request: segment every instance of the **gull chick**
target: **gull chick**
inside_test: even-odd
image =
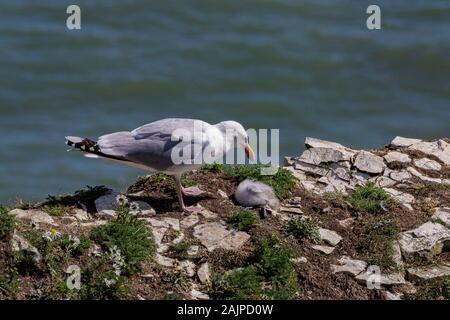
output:
[[[198,211],[198,207],[185,207],[182,195],[193,196],[199,195],[203,192],[197,187],[183,188],[181,184],[181,177],[183,173],[197,169],[206,163],[211,163],[223,157],[229,150],[239,147],[243,147],[247,157],[254,161],[254,153],[249,144],[249,138],[243,126],[235,121],[225,121],[212,125],[201,120],[176,118],[168,118],[149,123],[130,131],[117,132],[101,136],[96,141],[74,136],[66,136],[66,144],[74,149],[82,151],[86,157],[95,158],[103,158],[152,172],[161,172],[173,176],[175,180],[179,204],[182,210],[186,212]]]

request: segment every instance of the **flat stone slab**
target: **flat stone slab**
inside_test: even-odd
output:
[[[33,223],[40,224],[40,223],[52,225],[57,225],[54,220],[50,215],[43,211],[35,209],[27,210],[18,209],[14,209],[9,212],[9,214],[13,216],[17,219],[25,221],[29,221]]]
[[[450,166],[450,144],[441,139],[440,140],[429,142],[420,142],[413,144],[408,148],[411,150],[415,150],[425,153],[423,154],[431,155],[437,157],[441,161],[448,166]]]
[[[342,237],[334,231],[327,229],[323,228],[319,228],[319,230],[320,238],[325,242],[331,245],[332,246],[336,246],[342,239]]]
[[[377,282],[381,285],[388,285],[386,286],[394,285],[398,285],[406,283],[405,276],[401,273],[382,274],[376,275],[372,272],[368,270],[366,271],[361,273],[354,278],[359,282],[363,284],[373,283]]]
[[[322,163],[326,163],[343,161],[348,159],[344,154],[344,153],[338,150],[332,148],[316,147],[317,148],[312,148],[305,150],[299,158],[299,160],[309,164],[318,165]]]
[[[193,236],[198,239],[210,252],[218,248],[222,248],[232,250],[236,250],[240,248],[250,237],[247,233],[240,231],[233,230],[229,230],[222,224],[218,222],[211,222],[203,224],[194,227]]]
[[[409,155],[396,151],[392,151],[388,153],[383,157],[386,162],[389,163],[397,162],[402,163],[410,163],[411,161],[411,159]]]
[[[414,165],[419,168],[426,170],[440,171],[442,168],[441,164],[440,164],[436,161],[426,158],[423,158],[419,159],[415,159],[414,161]]]
[[[441,224],[434,222],[427,222],[415,229],[404,232],[401,233],[399,242],[402,252],[408,254],[414,254],[414,253],[435,255],[441,252],[445,242],[450,240],[450,230]]]
[[[360,151],[356,156],[353,163],[354,165],[358,170],[372,174],[378,174],[382,173],[386,166],[382,158],[378,156],[367,151]]]
[[[198,223],[199,222],[199,218],[197,214],[193,213],[194,214],[191,214],[179,222],[182,229],[186,229],[191,227]]]
[[[390,145],[394,147],[400,148],[401,147],[408,147],[412,145],[423,141],[419,139],[409,138],[408,138],[397,136],[391,141]]]
[[[201,283],[204,284],[208,283],[210,281],[211,275],[210,268],[208,262],[206,262],[202,264],[197,271],[197,275]]]
[[[338,143],[319,139],[308,137],[306,137],[304,142],[306,147],[309,148],[328,148],[332,149],[337,150],[343,153],[344,157],[344,160],[350,160],[351,158],[357,151],[354,150],[346,147]]]
[[[349,258],[351,257],[343,256],[338,261],[339,265],[335,265],[333,264],[331,265],[331,269],[333,273],[337,273],[341,272],[349,274],[353,276],[355,276],[361,273],[365,270],[366,270],[367,264],[365,261],[354,259]]]
[[[432,220],[435,220],[439,221],[445,225],[449,228],[450,228],[450,208],[443,207],[441,208],[436,208],[435,214],[432,216]]]
[[[402,170],[398,171],[392,171],[389,176],[390,176],[390,178],[398,182],[403,182],[408,180],[412,178],[412,177],[411,173],[406,170]]]
[[[428,266],[415,268],[411,268],[407,269],[409,277],[416,278],[423,280],[427,280],[432,279],[437,277],[448,276],[450,275],[450,265],[435,265],[431,266]]]
[[[335,248],[331,246],[317,245],[312,245],[311,247],[315,250],[319,251],[327,255],[331,254],[334,250]]]

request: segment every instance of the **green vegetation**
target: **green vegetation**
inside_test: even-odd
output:
[[[79,203],[88,204],[94,202],[98,198],[110,192],[110,190],[104,186],[94,186],[96,187],[87,186],[86,189],[77,190],[73,195],[51,196],[50,194],[42,205],[49,207],[61,206],[65,207],[69,206],[73,206]]]
[[[214,277],[211,284],[211,297],[215,299],[227,300],[231,299],[236,300],[245,300],[262,299],[262,277],[258,275],[256,269],[252,266],[251,266],[240,269],[236,269]]]
[[[66,213],[67,207],[64,206],[59,204],[58,204],[50,206],[51,205],[45,205],[42,209],[51,216],[58,216],[56,217],[62,216]]]
[[[129,213],[129,208],[119,204],[117,217],[105,225],[95,228],[91,234],[91,238],[105,248],[118,247],[125,260],[128,272],[133,273],[139,270],[141,262],[150,258],[154,255],[156,247],[151,231],[146,226],[144,221],[140,220],[136,216]]]
[[[169,249],[169,253],[170,251],[172,257],[180,259],[187,259],[188,257],[188,249],[190,248],[191,244],[190,242],[186,241],[181,241],[181,242],[174,244],[170,245]]]
[[[242,209],[234,213],[228,220],[228,225],[229,225],[234,228],[241,231],[244,231],[249,229],[251,225],[255,224],[259,219],[257,215],[253,212],[249,210]]]
[[[13,217],[8,214],[8,210],[4,207],[0,205],[0,241],[10,238],[15,226],[15,221]]]
[[[345,208],[346,206],[346,200],[344,194],[341,192],[335,191],[333,192],[325,192],[323,196],[325,200],[327,200],[331,202],[333,206],[338,207]]]
[[[364,233],[365,236],[360,240],[359,246],[362,251],[367,253],[369,259],[368,263],[380,266],[381,269],[385,269],[396,270],[397,266],[393,259],[394,251],[394,242],[399,239],[399,231],[393,219],[382,217],[375,220],[368,224]]]
[[[236,269],[214,277],[211,286],[210,293],[213,298],[220,299],[293,299],[298,289],[296,274],[293,261],[295,255],[293,250],[282,243],[280,239],[274,235],[269,235],[260,241],[253,254],[253,263],[244,268]]]
[[[287,232],[292,235],[295,239],[299,240],[303,240],[305,239],[309,240],[314,243],[319,243],[321,240],[319,231],[319,227],[317,219],[308,217],[306,218],[293,218],[289,220],[287,227]]]
[[[394,202],[390,196],[381,188],[377,186],[372,182],[367,182],[366,184],[362,185],[356,187],[354,191],[350,193],[348,198],[349,202],[358,213],[378,213],[393,207]]]
[[[200,169],[200,171],[206,173],[210,172],[217,173],[222,173],[224,165],[215,163],[213,164],[209,164],[203,165]]]

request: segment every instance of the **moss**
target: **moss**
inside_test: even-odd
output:
[[[217,275],[212,279],[210,293],[211,297],[215,299],[228,300],[245,300],[262,299],[262,282],[263,278],[257,274],[257,272],[255,268],[251,266],[240,269],[230,271],[220,275]]]
[[[295,239],[299,240],[303,240],[305,239],[309,240],[314,243],[319,243],[321,240],[319,231],[319,227],[317,219],[308,217],[309,218],[293,218],[289,220],[287,227],[287,232],[292,235]]]
[[[133,273],[139,270],[142,262],[153,257],[156,247],[151,230],[146,226],[144,221],[138,219],[137,216],[130,214],[129,209],[124,206],[119,206],[117,217],[105,225],[95,228],[91,234],[91,238],[103,247],[110,248],[116,246],[120,249],[121,253],[124,257],[130,272]]]
[[[15,227],[15,221],[13,217],[8,214],[8,210],[4,207],[0,205],[0,241],[2,241],[10,238],[12,234]]]
[[[8,271],[4,273],[0,273],[0,297],[2,297],[1,293],[9,297],[14,297],[17,292],[18,294],[19,290],[19,274],[15,268],[11,267]]]
[[[350,193],[348,198],[349,202],[358,213],[378,213],[383,212],[388,209],[393,207],[394,202],[390,196],[381,188],[377,186],[372,182],[367,182],[366,184],[358,186]]]
[[[379,218],[370,222],[367,226],[363,237],[358,246],[362,251],[367,253],[368,257],[368,261],[370,264],[377,265],[382,269],[397,270],[397,265],[393,259],[394,251],[394,244],[399,238],[399,231],[393,218]]]
[[[258,216],[253,212],[249,210],[242,209],[234,213],[228,220],[228,225],[238,230],[244,231],[247,230],[254,224],[259,220]]]
[[[450,276],[445,276],[423,281],[416,283],[417,292],[406,296],[407,299],[432,300],[450,300]]]

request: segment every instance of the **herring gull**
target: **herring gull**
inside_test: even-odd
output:
[[[243,126],[235,121],[225,121],[212,125],[201,120],[176,118],[168,118],[149,123],[130,131],[117,132],[101,136],[95,141],[85,138],[70,136],[66,136],[66,144],[85,153],[85,157],[96,158],[104,158],[130,166],[136,167],[154,172],[162,172],[175,178],[178,201],[182,211],[191,212],[198,210],[198,207],[185,207],[183,199],[183,195],[197,196],[203,192],[198,187],[182,188],[181,179],[182,174],[196,169],[206,163],[211,163],[221,158],[230,150],[239,146],[244,148],[246,156],[253,160],[255,155],[249,144],[249,138]]]

